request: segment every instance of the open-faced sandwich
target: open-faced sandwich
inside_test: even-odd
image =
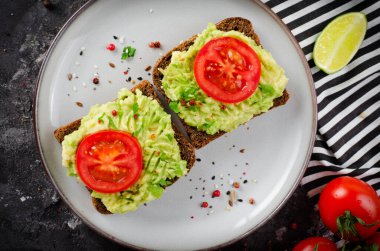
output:
[[[285,104],[288,99],[288,94],[285,88],[288,81],[283,69],[278,65],[270,53],[263,49],[258,36],[254,31],[250,21],[239,17],[225,19],[215,25],[211,24],[200,34],[194,36],[180,44],[156,62],[153,73],[153,82],[165,98],[172,110],[177,113],[192,143],[196,148],[200,148],[226,132],[229,132],[253,118],[275,107]]]
[[[69,175],[76,177],[86,185],[91,192],[95,208],[102,213],[124,213],[135,210],[142,204],[161,197],[166,187],[172,184],[179,178],[187,173],[193,165],[195,159],[194,148],[178,131],[172,123],[170,115],[164,111],[151,84],[147,81],[144,81],[130,91],[126,89],[121,89],[116,100],[100,105],[93,106],[88,115],[79,120],[58,129],[54,133],[56,138],[62,145],[62,158],[63,164],[67,169]]]

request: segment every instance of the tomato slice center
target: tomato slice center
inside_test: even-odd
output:
[[[211,97],[217,100],[228,103],[236,103],[244,100],[250,96],[257,88],[260,77],[261,69],[261,65],[257,55],[252,48],[243,42],[237,39],[229,37],[224,37],[211,40],[207,43],[202,48],[198,53],[194,63],[194,72],[197,83],[204,92]]]
[[[223,90],[229,93],[233,94],[242,89],[247,85],[247,81],[243,78],[244,72],[250,70],[247,66],[246,60],[235,50],[226,46],[222,47],[218,47],[213,49],[215,54],[214,57],[218,60],[206,60],[205,69],[205,77],[211,82]]]
[[[90,135],[83,139],[78,148],[77,153],[77,158],[76,162],[78,174],[82,180],[87,186],[96,191],[106,193],[111,193],[124,190],[133,185],[140,175],[142,167],[142,153],[137,140],[127,133],[116,131],[108,130],[98,132]]]

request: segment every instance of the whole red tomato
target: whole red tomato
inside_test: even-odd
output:
[[[330,230],[346,239],[351,240],[364,239],[372,235],[380,226],[380,200],[374,189],[366,183],[358,179],[350,177],[344,176],[335,179],[328,183],[320,195],[319,203],[320,215],[324,223]]]
[[[366,243],[372,246],[377,245],[378,250],[380,250],[380,232],[378,232],[374,234],[366,240]],[[375,250],[377,249],[373,249],[371,250]]]
[[[322,237],[310,237],[308,238],[303,240],[296,245],[293,249],[293,251],[316,251],[314,250],[323,251],[338,251],[338,249],[335,244],[335,243],[326,238]]]

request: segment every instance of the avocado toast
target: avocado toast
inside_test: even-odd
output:
[[[258,36],[255,32],[250,21],[246,19],[238,17],[234,17],[225,19],[215,25],[211,25],[199,35],[195,35],[174,48],[156,62],[153,72],[153,81],[155,85],[170,106],[178,115],[194,147],[200,148],[222,135],[226,132],[231,131],[241,124],[245,123],[250,119],[263,113],[275,107],[283,105],[287,102],[289,96],[285,87],[287,80],[281,67],[278,66],[270,54],[263,49]],[[197,54],[205,44],[215,38],[225,36],[231,36],[250,44],[255,50],[261,60],[262,75],[257,90],[251,97],[239,103],[229,104],[213,100],[199,88],[194,78],[195,72],[193,71],[194,63]],[[276,79],[270,79],[273,75]],[[175,75],[179,75],[178,79]]]
[[[144,81],[134,87],[131,91],[123,90],[119,93],[119,97],[114,101],[91,109],[90,114],[83,118],[55,130],[54,135],[63,146],[63,163],[68,169],[68,175],[77,177],[75,166],[75,153],[79,143],[83,138],[84,134],[90,134],[98,130],[111,129],[116,130],[128,128],[128,132],[132,134],[140,143],[143,153],[143,168],[142,173],[136,183],[124,191],[111,194],[105,194],[90,190],[94,207],[101,213],[105,214],[114,213],[122,213],[135,210],[141,204],[160,197],[166,187],[172,184],[180,177],[188,172],[194,164],[195,158],[194,148],[183,136],[171,121],[170,116],[163,110],[152,85],[148,81]],[[128,99],[135,99],[135,103],[130,103]],[[145,119],[143,114],[148,115]],[[123,109],[129,107],[129,110]],[[92,127],[99,127],[98,129]]]

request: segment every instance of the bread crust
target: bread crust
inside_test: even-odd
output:
[[[173,122],[172,124],[175,134],[175,139],[177,140],[180,150],[180,154],[182,159],[187,161],[187,166],[188,172],[194,164],[195,160],[195,150],[193,146],[188,141],[180,132]],[[79,128],[81,122],[81,118],[77,120],[59,128],[54,131],[54,136],[60,144],[64,139],[65,136],[73,132]],[[149,81],[144,80],[130,90],[134,92],[138,89],[146,96],[151,97],[156,100],[161,104],[155,91],[153,86],[151,85]],[[92,197],[92,202],[97,211],[102,214],[112,214],[105,206],[100,199]],[[91,194],[92,190],[87,188]],[[174,183],[177,179],[172,182]]]
[[[163,75],[159,69],[165,69],[170,64],[171,60],[172,52],[177,51],[184,51],[188,50],[191,45],[193,45],[195,38],[196,40],[197,35],[195,35],[174,48],[165,55],[158,60],[155,65],[153,71],[153,82],[157,89],[162,95],[167,103],[170,103],[171,101],[165,94],[162,84]],[[231,17],[223,20],[216,24],[216,27],[218,30],[225,31],[235,30],[245,34],[247,36],[254,40],[256,44],[261,45],[259,37],[254,31],[252,24],[249,20],[239,17]],[[193,146],[198,149],[206,145],[210,142],[226,133],[224,131],[220,131],[214,135],[210,135],[203,131],[200,131],[195,127],[187,125],[183,119],[179,118],[185,129]],[[284,90],[283,95],[280,97],[275,99],[273,105],[271,109],[285,104],[289,98],[288,90]],[[257,116],[261,114],[259,114],[252,117],[252,118]]]

